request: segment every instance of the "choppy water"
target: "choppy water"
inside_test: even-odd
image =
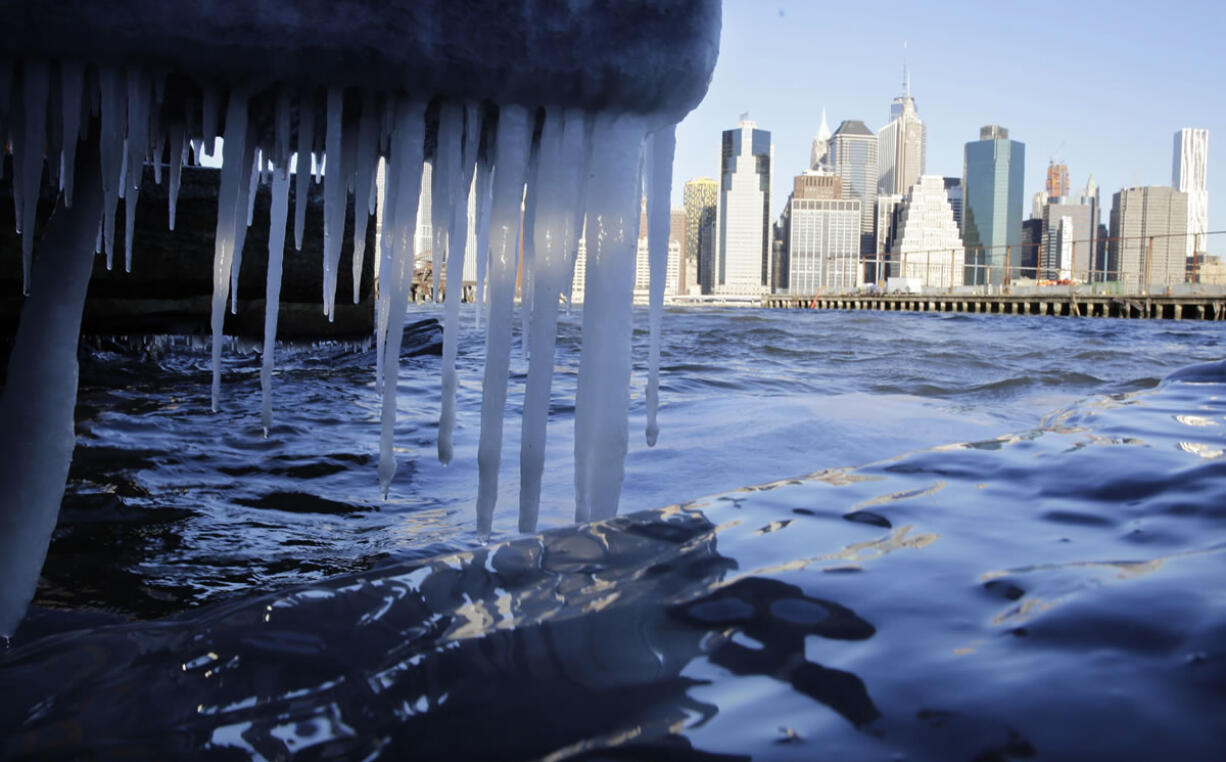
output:
[[[572,424],[579,316],[562,324],[542,513],[546,533],[515,537],[519,400],[526,364],[514,361],[497,535],[482,549],[472,532],[481,340],[470,331],[463,341],[456,460],[443,468],[434,457],[438,356],[405,357],[401,375],[401,468],[387,504],[376,495],[377,409],[370,349],[336,345],[282,349],[273,435],[260,436],[257,354],[230,354],[224,412],[209,414],[206,347],[183,341],[96,347],[83,362],[77,462],[34,610],[0,665],[0,757],[404,759],[1221,759],[1226,699],[1226,368],[1219,364],[1161,382],[1176,369],[1224,357],[1223,328],[1213,324],[960,315],[704,310],[666,315],[660,444],[642,445],[642,371],[638,367],[621,519],[570,528]]]

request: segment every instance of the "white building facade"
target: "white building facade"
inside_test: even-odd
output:
[[[722,135],[721,174],[716,223],[716,253],[714,290],[716,294],[743,296],[759,295],[767,291],[772,281],[769,214],[771,169],[773,150],[770,132],[760,129],[750,120],[742,119],[737,129],[724,131]]]
[[[789,293],[803,295],[850,290],[860,285],[859,256],[860,252],[861,202],[857,199],[794,199],[790,201],[788,230],[789,275]]]
[[[923,175],[913,186],[900,211],[892,253],[891,276],[904,278],[925,287],[950,288],[962,286],[964,282],[964,254],[963,243],[946,190],[943,176]]]
[[[1202,251],[1206,245],[1204,235],[1208,230],[1207,159],[1209,137],[1209,129],[1183,128],[1174,134],[1174,148],[1172,186],[1188,195],[1186,256],[1191,257],[1198,242]]]

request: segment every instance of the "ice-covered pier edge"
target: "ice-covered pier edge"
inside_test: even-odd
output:
[[[615,513],[626,447],[631,292],[639,194],[647,177],[652,232],[667,215],[673,127],[704,96],[719,46],[720,0],[339,0],[216,0],[210,3],[158,0],[0,0],[0,141],[11,140],[13,194],[28,298],[10,360],[0,411],[6,437],[0,447],[0,636],[11,636],[31,600],[59,508],[73,445],[71,414],[76,394],[75,348],[91,256],[96,250],[113,266],[116,223],[126,225],[123,267],[134,267],[131,233],[144,161],[169,185],[171,227],[181,165],[220,135],[227,148],[218,203],[214,266],[214,358],[219,357],[223,311],[232,303],[255,186],[269,180],[274,193],[268,296],[273,297],[286,238],[290,187],[301,195],[306,174],[288,177],[296,155],[326,155],[322,310],[333,312],[346,203],[380,216],[378,335],[384,397],[381,486],[389,490],[395,467],[391,442],[400,330],[414,259],[414,229],[423,161],[435,167],[434,218],[447,224],[438,240],[448,272],[460,272],[464,256],[475,256],[488,281],[487,353],[479,465],[478,528],[488,531],[497,489],[514,283],[522,229],[531,357],[521,457],[520,527],[535,527],[559,293],[564,291],[585,221],[589,257],[576,442],[576,517],[597,518]],[[446,311],[440,458],[450,459],[459,289],[450,289]],[[34,211],[40,191],[48,185],[59,191],[56,209],[40,240],[34,240]],[[469,188],[479,189],[477,251],[446,245],[463,239]],[[277,299],[269,298],[268,331],[275,332]],[[213,405],[222,403],[220,377],[214,365]],[[300,247],[302,218],[297,207],[292,238]],[[376,193],[376,166],[383,164],[385,194]],[[665,275],[653,265],[653,302]],[[369,215],[357,214],[357,236],[362,239]],[[354,241],[354,267],[359,268],[364,246]],[[124,220],[116,219],[119,198],[125,199]]]

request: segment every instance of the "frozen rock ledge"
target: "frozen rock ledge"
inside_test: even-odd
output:
[[[132,225],[146,161],[168,183],[171,227],[182,164],[219,136],[225,141],[213,267],[213,406],[222,404],[219,363],[224,310],[235,305],[238,269],[257,183],[271,184],[264,425],[268,428],[281,255],[302,240],[302,209],[290,220],[289,188],[304,196],[309,154],[324,160],[323,312],[333,314],[347,203],[357,206],[352,265],[360,273],[370,215],[381,225],[376,256],[378,375],[383,404],[379,482],[384,494],[394,488],[395,393],[401,330],[415,257],[414,234],[423,163],[432,163],[434,253],[449,272],[460,272],[465,256],[476,257],[487,330],[476,518],[479,533],[488,535],[495,507],[521,227],[530,362],[521,451],[520,529],[536,526],[558,307],[584,230],[588,263],[580,375],[576,403],[576,519],[601,519],[616,514],[627,448],[632,288],[640,193],[647,186],[652,273],[652,361],[656,362],[675,125],[704,96],[718,51],[719,0],[214,0],[207,2],[152,0],[0,0],[0,141],[11,140],[13,193],[27,298],[0,403],[0,425],[11,433],[0,445],[0,636],[12,636],[33,594],[59,508],[72,449],[71,415],[76,393],[75,346],[91,256],[99,252],[111,267],[116,224],[126,224],[124,267],[132,267]],[[447,289],[438,457],[450,460],[460,289]],[[55,212],[40,241],[34,241],[34,207],[44,181],[59,189]],[[465,240],[469,198],[476,205],[476,249],[447,245]],[[654,442],[655,370],[653,366],[649,440]],[[126,219],[116,221],[117,199],[125,198]]]

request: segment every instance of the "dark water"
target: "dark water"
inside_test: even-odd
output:
[[[0,663],[0,755],[6,758],[523,759],[1223,759],[1226,693],[1226,367],[1170,373],[1223,356],[1223,328],[1212,324],[1016,317],[725,310],[667,314],[659,446],[642,446],[642,374],[637,372],[622,517],[604,524],[569,527],[578,317],[563,325],[541,518],[555,528],[527,538],[514,535],[521,359],[514,362],[496,538],[481,548],[472,532],[481,339],[464,337],[455,463],[443,468],[433,456],[438,399],[437,356],[405,357],[401,375],[401,468],[387,504],[377,499],[377,406],[370,349],[337,345],[282,349],[276,428],[265,441],[258,420],[258,354],[230,354],[223,414],[208,413],[207,348],[184,341],[98,345],[83,362],[78,457],[34,610]]]

